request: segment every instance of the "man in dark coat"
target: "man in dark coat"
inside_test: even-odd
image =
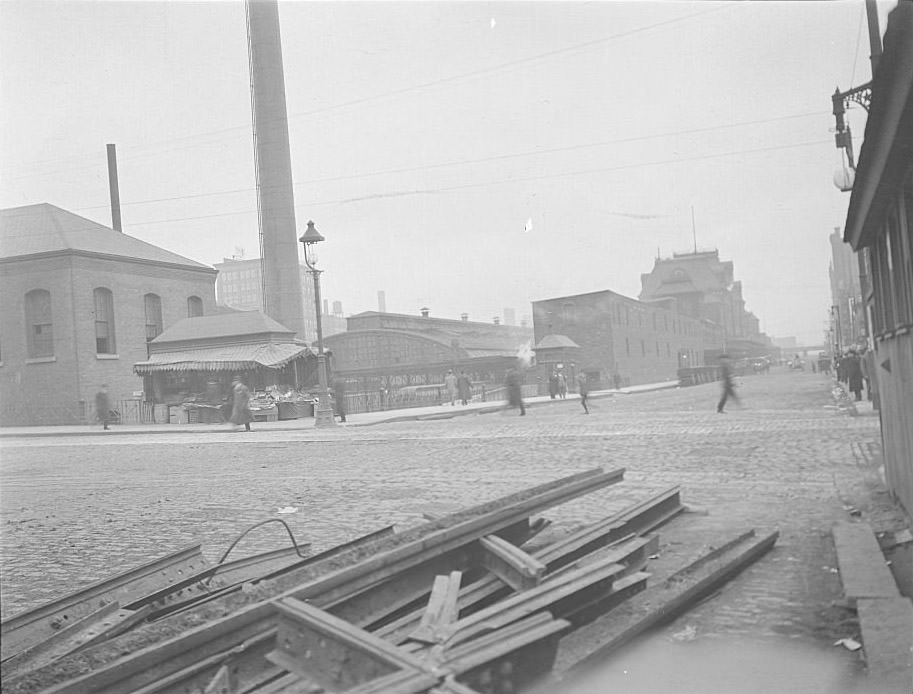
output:
[[[846,359],[846,374],[848,389],[854,393],[856,401],[862,401],[861,393],[863,386],[863,376],[859,358],[854,350],[850,350],[849,354]]]
[[[95,406],[97,419],[103,424],[103,430],[109,430],[110,413],[111,409],[110,402],[106,384],[102,384],[100,390],[96,393],[95,400]]]
[[[340,422],[346,422],[346,405],[345,401],[346,385],[345,379],[340,376],[337,376],[333,378],[332,384],[333,396],[335,403],[336,413],[340,418]]]
[[[512,368],[507,372],[506,383],[508,398],[508,408],[518,407],[520,411],[520,416],[525,416],[525,405],[522,398],[522,387],[520,373],[516,368]]]
[[[460,371],[457,383],[458,394],[462,405],[467,405],[471,397],[472,384],[470,378],[466,375],[465,371]]]
[[[558,376],[557,371],[552,371],[548,379],[548,389],[549,395],[551,399],[555,399],[557,395],[558,391]]]
[[[253,420],[253,416],[250,407],[250,392],[247,386],[242,381],[240,376],[236,375],[233,380],[232,393],[232,411],[229,421],[234,425],[236,430],[243,424],[246,431],[251,431],[250,424]]]
[[[722,390],[721,397],[718,403],[717,410],[718,413],[724,413],[724,408],[727,401],[730,397],[738,403],[739,400],[735,393],[731,364],[727,355],[721,355],[720,359],[721,367],[721,380]]]

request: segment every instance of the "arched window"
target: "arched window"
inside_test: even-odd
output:
[[[100,287],[94,290],[95,322],[96,348],[97,354],[116,354],[116,342],[115,337],[113,293],[109,289]]]
[[[190,296],[187,300],[187,317],[194,317],[203,316],[203,303],[201,298],[197,296]]]
[[[37,289],[27,293],[25,297],[25,305],[28,336],[28,353],[30,358],[54,357],[53,326],[50,291]]]
[[[151,340],[161,333],[163,328],[162,305],[160,296],[156,294],[151,293],[144,295],[145,321],[145,334],[147,340]]]

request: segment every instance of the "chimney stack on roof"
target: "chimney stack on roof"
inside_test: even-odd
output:
[[[420,309],[421,316],[424,318],[428,318],[429,316],[430,309],[426,307],[424,307]]]
[[[462,313],[461,316],[460,315],[462,321],[467,322],[469,317],[468,313]]]
[[[500,325],[500,317],[496,316],[493,319],[494,324],[496,325]]]

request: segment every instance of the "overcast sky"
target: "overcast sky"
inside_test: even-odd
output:
[[[489,321],[507,306],[526,316],[533,300],[607,288],[635,298],[656,256],[693,248],[691,206],[695,213],[697,245],[733,262],[746,302],[769,334],[820,343],[830,301],[828,235],[844,221],[849,197],[832,185],[841,158],[833,143],[830,93],[871,79],[863,1],[844,2],[332,3],[279,2],[298,227],[313,219],[327,240],[320,248],[326,297],[341,300],[346,314],[377,309],[377,290],[385,290],[388,310],[413,314],[426,305],[437,316]],[[48,202],[110,226],[105,144],[117,143],[124,230],[133,236],[210,265],[243,249],[247,258],[259,256],[245,15],[241,2],[54,2],[3,0],[0,4],[0,172],[0,207]],[[858,156],[866,115],[858,107],[850,112]],[[883,32],[892,1],[879,5]]]

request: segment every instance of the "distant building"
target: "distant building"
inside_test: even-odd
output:
[[[719,331],[713,324],[679,313],[675,300],[644,302],[607,290],[583,294],[559,297],[533,302],[533,321],[537,364],[542,372],[539,378],[547,380],[547,373],[560,365],[551,355],[563,354],[560,363],[570,381],[580,372],[585,372],[592,388],[614,387],[617,375],[619,386],[677,380],[678,369],[703,366],[706,341],[715,344],[720,338]],[[571,356],[576,360],[570,364],[564,363],[564,359]]]
[[[736,357],[753,357],[770,353],[771,339],[761,332],[758,318],[745,308],[741,282],[734,280],[733,262],[720,260],[718,250],[673,253],[672,258],[656,258],[652,272],[641,275],[642,290],[639,297],[643,302],[674,297],[681,313],[695,319],[710,321],[722,329],[723,343],[716,346],[706,345],[708,360],[714,361],[713,351],[725,351]]]
[[[94,397],[102,382],[108,386],[109,396],[127,419],[132,415],[126,409],[140,408],[144,400],[143,383],[133,372],[133,364],[148,358],[148,342],[179,319],[215,313],[215,269],[152,245],[50,204],[38,204],[0,211],[0,369],[0,425],[18,425],[79,423],[94,414]]]
[[[830,323],[832,348],[838,352],[865,341],[865,321],[857,256],[849,245],[843,242],[840,228],[836,227],[829,238],[832,251],[832,258],[829,270],[831,290],[831,306]]]
[[[390,389],[441,383],[448,369],[465,370],[474,383],[502,384],[507,369],[516,364],[518,355],[531,346],[533,335],[530,329],[470,321],[466,318],[457,320],[431,317],[428,309],[423,309],[422,315],[364,312],[347,318],[347,331],[325,338],[325,348],[332,352],[333,371],[344,374],[352,383],[351,389],[376,390],[384,387]]]
[[[262,301],[263,289],[261,259],[257,258],[249,259],[226,258],[214,266],[219,273],[216,282],[216,294],[220,303],[235,309],[246,311],[263,309]],[[317,339],[314,288],[313,279],[305,264],[299,264],[300,278],[300,287],[303,302],[305,335],[298,337],[310,343]],[[334,302],[334,310],[331,314],[327,309],[327,301],[324,300],[322,327],[325,336],[346,330],[340,302]],[[338,303],[339,312],[335,311]]]

